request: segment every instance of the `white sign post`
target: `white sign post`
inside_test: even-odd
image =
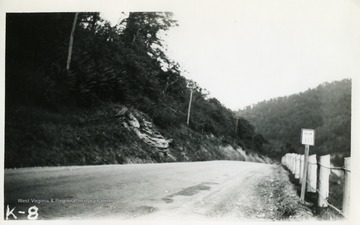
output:
[[[304,201],[305,197],[305,192],[307,177],[308,162],[309,154],[309,148],[310,144],[312,147],[315,143],[315,130],[311,129],[302,129],[301,138],[301,143],[306,146],[305,147],[304,165],[303,172],[302,180],[301,193],[301,201],[305,202]]]

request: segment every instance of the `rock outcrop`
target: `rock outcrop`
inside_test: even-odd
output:
[[[146,119],[146,116],[137,111],[131,112],[125,107],[118,111],[117,117],[121,118],[123,126],[128,129],[133,131],[138,137],[151,147],[156,148],[160,152],[166,156],[174,159],[169,153],[169,144],[174,140],[170,139],[166,139],[158,130],[153,123]]]
[[[165,138],[159,131],[156,127],[150,120],[147,115],[139,111],[135,110],[130,110],[125,107],[119,108],[116,113],[116,118],[121,121],[122,126],[129,130],[133,132],[145,143],[153,148],[157,152],[161,158],[166,159],[165,161],[177,161],[175,157],[171,153],[169,149],[169,144],[174,140]],[[256,162],[267,163],[271,163],[270,159],[262,156],[255,153],[248,152],[239,147],[235,149],[230,145],[225,146],[218,146],[219,150],[221,151],[224,156],[224,159],[229,160],[234,160]],[[197,153],[203,155],[211,155],[208,151],[205,146],[201,146]],[[190,159],[185,152],[182,152],[182,158],[188,162]]]

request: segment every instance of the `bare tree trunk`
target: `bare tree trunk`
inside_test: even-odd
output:
[[[79,12],[75,13],[73,24],[70,36],[68,52],[67,62],[66,66],[66,70],[70,70],[70,65],[72,53],[73,42],[74,34],[76,26],[77,18],[79,13],[77,13]]]

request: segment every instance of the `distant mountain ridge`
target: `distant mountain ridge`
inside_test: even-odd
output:
[[[260,102],[243,110],[238,111],[240,115],[256,126],[256,132],[260,133],[273,145],[267,149],[267,154],[280,156],[286,152],[303,152],[303,147],[300,142],[300,134],[302,128],[306,128],[315,129],[315,146],[311,148],[313,152],[320,155],[330,153],[343,153],[350,156],[351,130],[351,79],[345,79],[340,81],[336,81],[329,83],[324,83],[315,88],[301,93]]]

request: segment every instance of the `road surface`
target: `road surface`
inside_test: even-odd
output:
[[[117,165],[83,166],[13,169],[5,170],[5,213],[7,212],[8,219],[64,219],[90,219],[97,218],[154,220],[159,219],[163,220],[190,219],[223,220],[234,220],[271,219],[275,218],[276,208],[271,200],[272,190],[265,189],[259,190],[259,185],[265,181],[273,181],[273,171],[278,165],[235,161],[211,161],[206,162]],[[29,210],[33,205],[38,209],[33,208]]]

